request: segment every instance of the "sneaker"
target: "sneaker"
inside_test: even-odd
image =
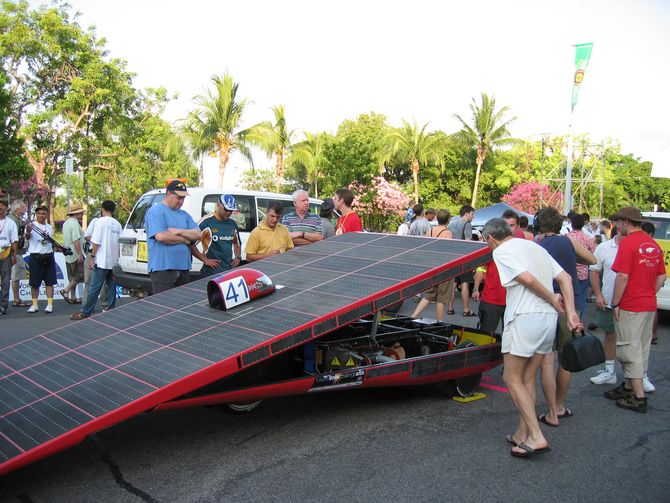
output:
[[[611,400],[617,400],[630,397],[630,396],[634,396],[633,390],[625,387],[625,381],[617,387],[611,390],[604,392],[605,397]]]
[[[616,375],[612,372],[605,370],[599,370],[596,376],[590,378],[590,381],[594,384],[600,385],[601,384],[616,384],[617,380]]]
[[[29,313],[34,313],[39,311],[39,307],[37,305],[33,304],[27,311]]]
[[[52,305],[47,305],[47,306],[44,310],[44,312],[48,314],[51,313],[52,313],[53,309]]]
[[[630,410],[641,413],[647,413],[647,397],[639,398],[634,395],[629,396],[624,398],[617,399],[616,406],[624,409]]]
[[[649,379],[646,373],[645,372],[643,379],[643,388],[645,393],[650,393],[655,391],[656,389],[655,387]]]
[[[0,315],[6,315],[7,313],[7,308],[5,307],[0,307]]]

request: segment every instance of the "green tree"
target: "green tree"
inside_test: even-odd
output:
[[[32,173],[32,170],[24,154],[24,143],[18,134],[19,126],[18,122],[13,114],[11,93],[5,87],[8,79],[5,73],[0,68],[0,126],[2,130],[0,134],[0,180],[17,182],[29,179]]]
[[[184,131],[191,146],[196,155],[208,153],[219,156],[219,188],[223,188],[225,170],[232,152],[238,151],[253,165],[249,136],[254,133],[255,127],[241,129],[242,120],[247,103],[246,98],[240,99],[238,95],[239,83],[235,82],[229,73],[222,76],[213,76],[211,80],[214,85],[214,92],[208,90],[206,95],[197,96],[194,100],[197,108],[187,116]]]
[[[329,193],[341,187],[346,187],[353,182],[357,181],[365,185],[370,184],[373,178],[379,174],[379,157],[384,145],[384,139],[390,129],[384,115],[372,113],[359,115],[355,120],[345,120],[340,124],[334,137],[326,138],[324,149],[324,161],[323,178],[320,182],[322,187],[321,193]]]
[[[481,93],[481,105],[477,104],[474,97],[470,106],[472,114],[472,126],[464,120],[457,114],[453,116],[461,123],[462,128],[456,135],[457,139],[472,148],[476,149],[476,172],[472,195],[471,206],[476,206],[482,166],[489,152],[496,146],[513,143],[517,141],[511,137],[508,127],[516,118],[506,119],[502,117],[510,110],[507,105],[496,111],[495,97],[490,97],[485,93]]]
[[[304,168],[306,181],[314,188],[314,197],[319,198],[318,180],[323,176],[323,167],[326,161],[325,154],[325,147],[328,137],[328,133],[319,133],[315,134],[309,133],[305,133],[305,140],[294,144],[292,150],[289,160],[289,164],[298,165]]]
[[[426,132],[427,122],[420,129],[415,120],[411,125],[403,119],[403,127],[392,130],[385,136],[385,148],[381,160],[386,163],[396,155],[408,162],[413,177],[414,197],[415,204],[419,202],[419,182],[418,177],[421,167],[432,163],[442,165],[445,138],[439,134]]]
[[[290,154],[292,139],[294,132],[287,129],[285,113],[283,104],[273,108],[274,118],[274,123],[269,121],[263,122],[255,126],[249,136],[249,141],[253,144],[257,145],[267,154],[268,158],[275,157],[275,192],[279,192],[282,178],[284,175],[284,168],[286,157]]]

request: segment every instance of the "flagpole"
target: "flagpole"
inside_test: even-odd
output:
[[[571,111],[569,124],[568,147],[567,153],[566,176],[565,196],[564,205],[564,214],[567,215],[572,208],[572,178],[573,156],[573,129],[572,125],[573,121],[573,111]]]

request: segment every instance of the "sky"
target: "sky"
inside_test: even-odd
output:
[[[453,113],[469,119],[469,104],[483,92],[494,95],[498,106],[510,106],[510,116],[518,116],[510,129],[515,138],[539,139],[542,134],[567,134],[571,121],[575,134],[588,133],[595,144],[612,137],[620,141],[624,152],[654,163],[652,175],[670,177],[670,35],[670,2],[662,0],[459,0],[426,1],[366,0],[246,0],[242,1],[168,0],[68,0],[81,14],[78,23],[84,27],[95,25],[97,36],[105,38],[111,56],[126,60],[138,87],[165,87],[178,98],[167,107],[164,117],[172,122],[184,117],[194,107],[192,98],[205,92],[213,75],[228,72],[240,83],[239,94],[251,100],[245,122],[247,126],[273,117],[271,107],[284,104],[289,128],[299,132],[335,131],[341,122],[372,111],[386,115],[391,126],[400,126],[402,119],[430,124],[428,129],[451,133],[460,129]],[[575,43],[595,43],[575,112],[570,115]],[[235,156],[228,166],[225,185],[234,186],[248,163]],[[216,185],[216,162],[212,159],[206,168],[205,185]],[[262,155],[255,156],[256,168],[271,167],[273,162]]]

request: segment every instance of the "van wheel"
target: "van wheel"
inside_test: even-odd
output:
[[[263,399],[251,402],[229,403],[223,404],[225,409],[226,410],[231,413],[238,414],[245,414],[250,412],[256,409],[261,404]]]

